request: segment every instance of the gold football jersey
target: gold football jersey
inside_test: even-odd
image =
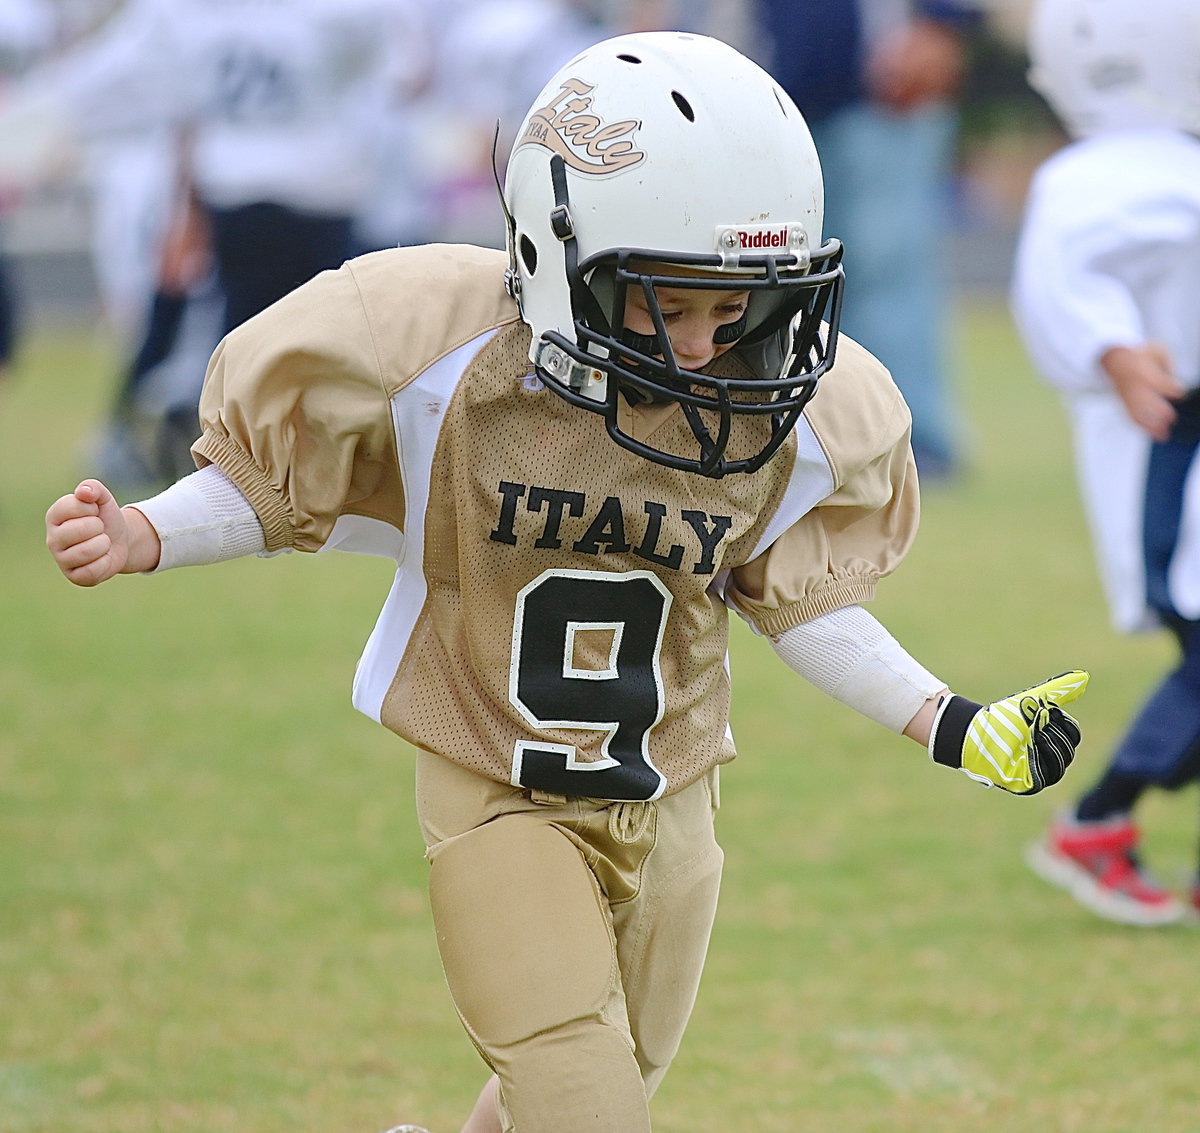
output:
[[[768,635],[872,595],[878,579],[896,567],[915,535],[919,508],[906,407],[882,365],[847,338],[790,440],[759,472],[715,480],[657,465],[612,443],[601,417],[570,405],[540,383],[528,360],[529,332],[503,287],[504,254],[465,246],[438,245],[373,253],[318,277],[230,334],[213,355],[201,404],[203,435],[193,448],[199,463],[216,462],[254,503],[269,549],[341,549],[388,556],[397,562],[395,580],[356,671],[353,696],[356,706],[404,738],[491,778],[550,793],[609,799],[650,799],[679,790],[735,754],[728,726],[727,618],[730,607]],[[684,451],[692,435],[677,405],[625,408],[623,426],[672,451]],[[760,419],[742,418],[734,428],[752,432]],[[714,365],[740,367],[732,351]]]

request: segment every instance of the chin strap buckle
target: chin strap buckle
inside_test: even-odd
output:
[[[551,228],[554,234],[560,242],[566,242],[574,237],[573,223],[571,219],[568,207],[564,204],[554,206],[549,215]]]
[[[534,361],[537,369],[561,384],[598,401],[603,399],[606,388],[606,375],[599,369],[582,363],[572,358],[558,346],[544,340],[537,345]]]

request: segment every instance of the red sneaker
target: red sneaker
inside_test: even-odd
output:
[[[1025,860],[1031,869],[1045,880],[1069,892],[1075,900],[1101,917],[1120,923],[1141,926],[1157,926],[1179,922],[1188,914],[1184,904],[1160,885],[1140,867],[1136,851],[1140,835],[1138,829],[1126,815],[1097,822],[1079,822],[1072,818],[1060,817],[1053,822],[1045,838],[1028,849]]]

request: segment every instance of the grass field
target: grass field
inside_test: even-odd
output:
[[[352,667],[390,581],[385,562],[336,555],[248,560],[78,591],[60,578],[42,547],[42,511],[86,471],[80,453],[109,396],[113,358],[90,334],[39,332],[0,405],[0,920],[0,1133],[373,1133],[403,1119],[454,1133],[483,1074],[448,1005],[429,925],[407,750],[348,706]],[[963,311],[964,391],[972,427],[972,470],[960,483],[928,492],[920,544],[873,609],[926,664],[974,697],[993,698],[1068,667],[1090,667],[1093,687],[1078,708],[1087,740],[1067,785],[1031,800],[1011,798],[929,765],[920,751],[806,689],[743,629],[734,634],[735,720],[741,756],[725,775],[719,828],[727,853],[725,893],[699,1004],[681,1055],[654,1103],[656,1130],[672,1133],[727,1129],[760,1133],[1193,1133],[1200,1130],[1195,1063],[1198,936],[1190,929],[1143,932],[1099,922],[1025,872],[1020,849],[1095,774],[1126,717],[1172,654],[1162,638],[1120,639],[1109,629],[1080,518],[1060,409],[1029,371],[1000,308],[981,303]],[[1194,864],[1196,797],[1154,795],[1144,809],[1150,865],[1173,882]]]

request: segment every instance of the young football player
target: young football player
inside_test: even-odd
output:
[[[919,513],[906,407],[882,365],[837,332],[841,245],[822,236],[822,180],[809,133],[796,107],[762,70],[723,43],[696,35],[645,32],[593,45],[551,78],[517,132],[502,192],[510,253],[447,245],[374,252],[312,281],[226,337],[210,364],[195,452],[200,469],[152,500],[120,508],[102,483],[88,479],[48,510],[48,544],[64,574],[78,585],[249,553],[341,547],[395,558],[398,574],[354,676],[354,704],[416,747],[418,817],[428,849],[431,903],[446,979],[465,1029],[493,1072],[464,1128],[472,1133],[649,1130],[648,1101],[675,1054],[695,997],[715,909],[722,856],[713,833],[718,767],[735,757],[728,726],[727,615],[731,608],[771,639],[783,660],[819,687],[981,782],[1023,795],[1058,781],[1072,760],[1080,732],[1061,706],[1082,692],[1087,674],[1074,671],[986,706],[956,695],[908,655],[862,605],[906,553]]]
[[[1134,718],[1098,782],[1028,851],[1031,868],[1101,916],[1134,925],[1159,925],[1184,918],[1188,906],[1142,868],[1133,810],[1148,787],[1175,789],[1200,777],[1200,471],[1194,461],[1200,430],[1200,135],[1200,11],[1193,0],[1042,0],[1031,23],[1031,76],[1074,139],[1038,170],[1027,203],[1012,289],[1013,309],[1031,356],[1047,380],[1062,391],[1072,422],[1080,486],[1113,621],[1124,632],[1166,626],[1177,639],[1182,656]],[[1200,909],[1200,883],[1192,889],[1191,904]]]

